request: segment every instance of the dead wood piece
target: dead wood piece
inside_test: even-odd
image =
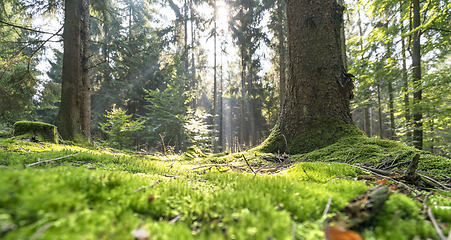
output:
[[[70,155],[57,158],[43,161],[41,161],[34,163],[26,165],[24,166],[27,167],[28,167],[36,165],[43,163],[51,162],[54,161],[63,159],[68,158],[76,155],[74,154],[70,154]]]
[[[413,160],[407,160],[407,161],[400,163],[389,166],[386,167],[381,170],[389,170],[396,167],[401,166],[405,164],[409,163]]]
[[[424,179],[422,180],[426,180],[427,183],[435,188],[439,188],[443,190],[447,190],[447,191],[451,190],[451,189],[446,186],[438,181],[428,176],[422,174],[417,174]]]
[[[178,215],[172,219],[167,223],[169,224],[173,224],[177,222],[181,217],[182,216]]]
[[[430,219],[433,224],[436,231],[441,240],[447,240],[446,236],[445,236],[440,227],[437,221],[433,215],[432,210],[430,207],[427,212]]]
[[[361,224],[369,222],[377,213],[385,203],[387,201],[390,194],[388,188],[384,185],[377,185],[372,188],[367,190],[362,194],[358,196],[349,202],[342,211],[332,218],[331,221],[337,223],[336,225],[348,228],[358,227]]]
[[[244,154],[242,156],[248,166],[253,173],[255,173],[255,172],[252,167],[251,167],[249,163],[245,157]]]
[[[172,178],[176,178],[178,176],[173,175],[163,174],[163,176]]]
[[[301,166],[302,169],[306,175],[310,180],[314,181],[307,173],[305,169]]]
[[[325,208],[323,212],[323,216],[326,216],[329,211],[332,201],[332,196],[330,196],[327,203]]]
[[[410,163],[408,168],[405,173],[405,175],[408,179],[412,179],[415,178],[415,173],[417,169],[420,156],[418,153],[414,156],[414,157]]]
[[[153,184],[148,186],[144,186],[134,190],[135,193],[143,189],[144,189],[148,188],[153,187],[159,182],[161,181],[159,180],[158,180]]]
[[[354,149],[355,148],[351,149],[348,153],[344,162],[347,163],[347,160],[350,154]],[[352,146],[351,145],[351,147],[352,147]]]
[[[406,184],[396,180],[392,178],[367,169],[369,167],[358,166],[350,164],[335,162],[333,163],[338,164],[345,164],[352,167],[357,168],[364,171],[368,171],[372,173],[372,174],[391,181],[395,182],[404,186],[411,191],[417,195],[419,195],[418,194],[414,189],[410,187]],[[331,161],[330,163],[332,163]],[[383,172],[385,172],[384,170]]]
[[[260,169],[258,170],[260,171],[254,171],[257,173],[265,173],[276,172],[280,169],[276,168],[262,168]]]
[[[361,168],[366,169],[368,171],[373,172],[371,173],[375,173],[385,176],[390,176],[391,172],[387,171],[385,171],[378,169],[373,168],[364,166],[361,166]]]

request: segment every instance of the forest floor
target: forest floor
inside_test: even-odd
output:
[[[420,151],[396,142],[362,137],[343,139],[331,146],[302,155],[271,154],[254,151],[227,155],[219,154],[196,158],[193,153],[176,156],[158,156],[44,143],[35,143],[4,138],[0,140],[0,239],[6,239],[187,239],[324,239],[327,233],[327,239],[360,239],[352,232],[334,225],[353,229],[365,239],[450,239],[451,217],[451,159]],[[406,170],[416,158],[420,161],[409,176]]]

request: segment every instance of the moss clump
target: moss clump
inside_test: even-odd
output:
[[[24,121],[19,121],[14,124],[14,132],[15,136],[25,135],[29,135],[39,141],[44,142],[49,142],[58,143],[59,137],[58,139],[57,127],[53,125],[45,123],[40,122]]]
[[[188,147],[186,152],[184,153],[185,157],[186,160],[190,160],[196,158],[202,158],[207,156],[202,152],[202,150],[201,149],[194,145],[195,146]]]
[[[363,132],[353,125],[347,124],[338,119],[328,118],[318,118],[310,123],[308,130],[294,140],[286,139],[280,130],[280,126],[276,126],[271,134],[257,150],[264,152],[285,152],[289,154],[297,154],[306,153],[317,150],[335,143],[343,138],[355,136],[364,136]]]

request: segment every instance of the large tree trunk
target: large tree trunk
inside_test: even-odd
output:
[[[86,140],[90,142],[91,100],[89,70],[90,27],[89,0],[65,0],[65,29],[63,37],[64,47],[62,81],[61,103],[58,115],[55,122],[62,137],[67,140],[78,141]]]
[[[284,151],[291,153],[299,153],[311,151],[333,143],[342,137],[362,133],[353,124],[349,106],[352,95],[353,86],[351,75],[346,73],[343,59],[342,44],[340,34],[340,30],[343,19],[343,7],[334,0],[287,0],[288,49],[288,74],[286,96],[280,117],[272,133],[261,146],[262,150],[271,152]]]

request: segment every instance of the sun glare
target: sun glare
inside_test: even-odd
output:
[[[217,6],[217,26],[220,30],[221,31],[225,31],[227,30],[228,20],[228,9],[226,3],[223,1],[218,1],[216,2]]]

